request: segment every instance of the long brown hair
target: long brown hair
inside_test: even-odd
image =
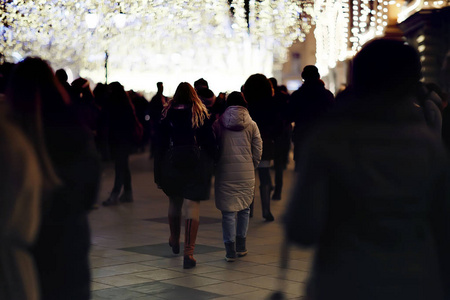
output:
[[[192,109],[192,128],[198,128],[204,124],[205,118],[209,118],[210,115],[206,107],[202,102],[198,96],[195,90],[189,83],[185,82],[181,82],[178,86],[175,93],[173,98],[169,102],[163,111],[163,118],[165,118],[169,109],[174,105],[191,105]]]

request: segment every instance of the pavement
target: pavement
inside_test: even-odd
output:
[[[275,222],[267,222],[262,218],[261,205],[258,189],[256,193],[254,215],[250,220],[247,241],[248,255],[240,258],[233,262],[226,262],[224,245],[222,240],[221,213],[214,205],[214,188],[211,192],[211,199],[200,204],[200,223],[194,255],[198,265],[192,269],[183,269],[182,247],[179,255],[174,255],[168,245],[169,227],[167,220],[168,198],[154,183],[153,170],[153,162],[147,152],[134,154],[130,158],[134,198],[134,202],[105,207],[100,204],[98,209],[92,211],[89,217],[92,234],[92,246],[90,255],[92,279],[92,299],[124,300],[129,299],[145,300],[149,299],[200,300],[270,299],[275,292],[282,290],[286,299],[303,299],[305,283],[309,274],[312,251],[298,248],[293,246],[289,248],[286,268],[280,268],[283,237],[281,220],[292,185],[294,175],[292,159],[284,174],[284,185],[281,201],[271,201],[271,209],[275,218]],[[114,171],[112,162],[106,162],[103,166],[99,204],[107,198],[113,185]],[[183,241],[184,228],[180,239]]]

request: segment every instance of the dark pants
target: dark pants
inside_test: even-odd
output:
[[[270,173],[270,168],[263,168],[259,167],[258,170],[257,168],[260,182],[260,194],[262,209],[263,217],[265,218],[271,215],[270,206],[270,195],[273,188]]]
[[[257,168],[257,170],[260,182],[260,186],[268,186],[272,187],[272,182],[270,174],[270,168]]]
[[[54,222],[45,220],[41,226],[39,235],[33,250],[34,255],[40,281],[41,295],[41,300],[58,300],[62,299],[75,300],[86,300],[90,299],[90,280],[91,280],[89,263],[90,231],[86,213],[81,215],[69,216],[64,221]]]
[[[115,177],[114,186],[112,192],[115,193],[120,193],[123,185],[125,191],[131,191],[132,189],[131,178],[131,174],[129,166],[129,157],[131,150],[129,146],[125,145],[119,145],[115,150],[114,156],[115,166]]]
[[[291,147],[292,129],[286,129],[280,136],[275,139],[275,155],[274,159],[275,179],[275,190],[274,194],[280,195],[282,190],[283,182],[283,173],[288,163],[288,158]]]

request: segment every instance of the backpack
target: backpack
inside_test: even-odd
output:
[[[194,144],[176,144],[174,141],[173,134],[171,135],[169,148],[167,152],[169,163],[174,167],[178,169],[191,169],[196,167],[200,161],[200,148],[197,143],[196,136],[193,130],[193,136]],[[171,122],[171,126],[173,130],[173,125]]]

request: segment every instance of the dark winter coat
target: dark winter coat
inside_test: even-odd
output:
[[[300,245],[316,247],[308,293],[312,300],[343,298],[353,300],[443,299],[443,289],[449,290],[450,275],[450,220],[450,209],[447,159],[442,145],[437,136],[427,127],[421,111],[410,102],[392,103],[388,100],[384,103],[361,103],[345,114],[331,118],[305,141],[296,186],[285,215],[285,227],[288,239]]]
[[[282,120],[276,116],[278,116],[277,111],[277,106],[273,97],[268,97],[254,102],[249,104],[248,110],[252,119],[257,123],[261,136],[263,143],[263,151],[261,161],[273,160],[275,156],[275,140],[280,134],[281,136]]]
[[[293,142],[297,147],[305,137],[310,129],[334,104],[334,97],[332,93],[324,87],[324,83],[320,80],[309,80],[304,82],[302,86],[297,91],[293,92],[290,98],[289,104],[290,120],[295,123],[293,134]],[[293,159],[297,159],[297,154],[296,152]]]
[[[210,196],[211,184],[211,180],[213,173],[214,159],[217,154],[217,143],[210,123],[206,119],[204,125],[197,129],[193,129],[191,120],[192,116],[191,107],[187,106],[173,106],[168,110],[167,115],[161,122],[160,129],[158,133],[158,148],[155,157],[154,171],[155,181],[169,197],[181,197],[191,200],[208,200]],[[200,148],[200,161],[194,168],[181,169],[173,167],[169,158],[168,151],[170,147],[171,139],[179,145],[192,145],[196,143]]]

